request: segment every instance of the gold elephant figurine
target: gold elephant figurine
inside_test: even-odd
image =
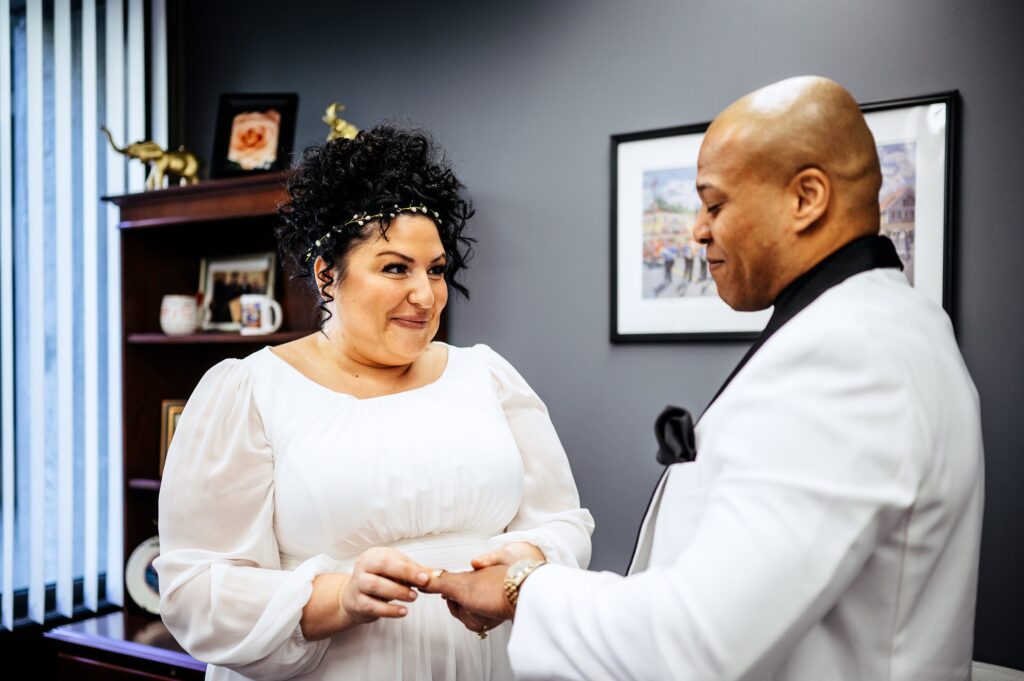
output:
[[[163,189],[165,176],[173,175],[179,177],[179,185],[196,184],[198,180],[198,173],[201,164],[196,156],[182,146],[176,151],[166,151],[153,141],[143,141],[130,144],[122,148],[116,145],[109,130],[104,125],[100,129],[105,133],[113,149],[126,157],[138,159],[152,166],[146,181],[146,190]]]
[[[340,138],[344,138],[353,139],[359,132],[358,128],[345,120],[337,117],[337,113],[345,110],[345,106],[337,103],[331,103],[326,110],[326,115],[322,117],[322,121],[328,125],[331,129],[326,141],[330,141]]]

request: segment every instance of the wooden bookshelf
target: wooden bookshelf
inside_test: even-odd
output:
[[[211,180],[194,185],[104,198],[120,208],[121,256],[122,381],[124,468],[124,553],[126,560],[138,544],[156,533],[159,480],[159,455],[162,399],[187,399],[204,373],[217,362],[230,357],[242,358],[266,345],[274,345],[301,337],[314,331],[315,303],[313,291],[287,278],[278,260],[273,295],[283,307],[283,325],[275,334],[249,336],[222,332],[198,333],[171,337],[160,332],[159,317],[160,301],[165,294],[195,294],[199,289],[201,259],[277,250],[274,229],[278,204],[288,199],[280,172],[237,179]],[[134,614],[160,619],[137,608],[129,597],[126,607]]]
[[[278,260],[273,295],[283,307],[283,325],[276,334],[244,336],[237,333],[199,332],[183,336],[167,336],[160,331],[159,310],[164,294],[194,294],[199,290],[200,259],[275,251],[276,206],[287,198],[280,172],[239,179],[214,180],[183,187],[103,198],[120,209],[123,442],[124,516],[124,561],[141,542],[157,533],[161,404],[164,399],[187,399],[206,370],[225,358],[246,356],[266,345],[274,345],[302,337],[314,330],[315,309],[313,291],[287,279]],[[55,628],[46,635],[56,650],[60,678],[202,678],[205,667],[180,648],[157,615],[141,610],[126,593],[124,610]]]

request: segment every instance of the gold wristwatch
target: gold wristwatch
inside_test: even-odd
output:
[[[525,558],[514,563],[508,568],[504,582],[504,590],[506,599],[511,606],[515,608],[521,585],[528,575],[547,561],[537,559]]]

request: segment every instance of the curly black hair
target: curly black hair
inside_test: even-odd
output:
[[[474,239],[462,234],[467,221],[475,212],[462,193],[464,187],[426,132],[382,124],[358,133],[354,139],[335,139],[321,146],[309,146],[285,177],[290,200],[278,207],[279,224],[276,233],[282,261],[288,265],[294,279],[305,280],[318,291],[319,327],[321,332],[330,315],[327,305],[334,297],[325,289],[333,284],[335,270],[340,281],[345,275],[346,256],[354,246],[366,241],[376,232],[386,240],[391,218],[386,208],[393,206],[424,205],[437,215],[435,222],[446,256],[445,278],[448,287],[468,298],[470,294],[458,277],[471,256]],[[383,216],[364,225],[352,224],[340,230],[332,229],[351,220],[353,215],[378,214]],[[324,258],[327,267],[315,282],[313,265],[318,255]],[[331,238],[320,239],[330,231]]]

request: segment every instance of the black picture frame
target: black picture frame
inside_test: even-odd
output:
[[[247,94],[242,93],[225,93],[220,96],[210,167],[210,178],[238,177],[283,170],[288,167],[293,146],[298,102],[298,95],[294,93]],[[277,137],[276,142],[269,139],[274,133]]]
[[[612,135],[610,161],[610,280],[609,339],[613,344],[705,341],[746,341],[757,337],[770,315],[770,309],[756,313],[734,312],[715,296],[712,301],[706,271],[697,269],[699,258],[685,251],[686,244],[694,245],[686,222],[700,202],[687,192],[678,191],[679,182],[695,175],[697,153],[709,122]],[[909,161],[911,190],[904,190],[902,201],[909,203],[910,222],[886,223],[887,213],[882,209],[883,232],[893,238],[912,284],[945,308],[953,319],[953,265],[959,94],[956,90],[927,95],[865,103],[860,105],[879,145],[885,183],[889,180],[884,154],[896,157],[914,147],[913,161]],[[673,243],[667,256],[648,241],[661,224],[661,234],[684,234],[679,243]],[[672,203],[658,193],[658,182],[675,183]],[[894,192],[884,183],[880,203]],[[680,273],[674,262],[681,254],[684,264]]]
[[[956,198],[959,187],[958,167],[959,147],[959,118],[960,96],[959,89],[919,96],[869,102],[860,105],[870,126],[873,119],[886,112],[911,110],[921,107],[929,108],[936,105],[944,108],[943,135],[943,148],[944,160],[942,184],[943,192],[940,204],[942,208],[941,231],[941,257],[932,258],[938,262],[933,267],[941,267],[940,282],[931,286],[931,297],[942,305],[956,328],[956,318],[954,306],[954,273],[956,249]]]

